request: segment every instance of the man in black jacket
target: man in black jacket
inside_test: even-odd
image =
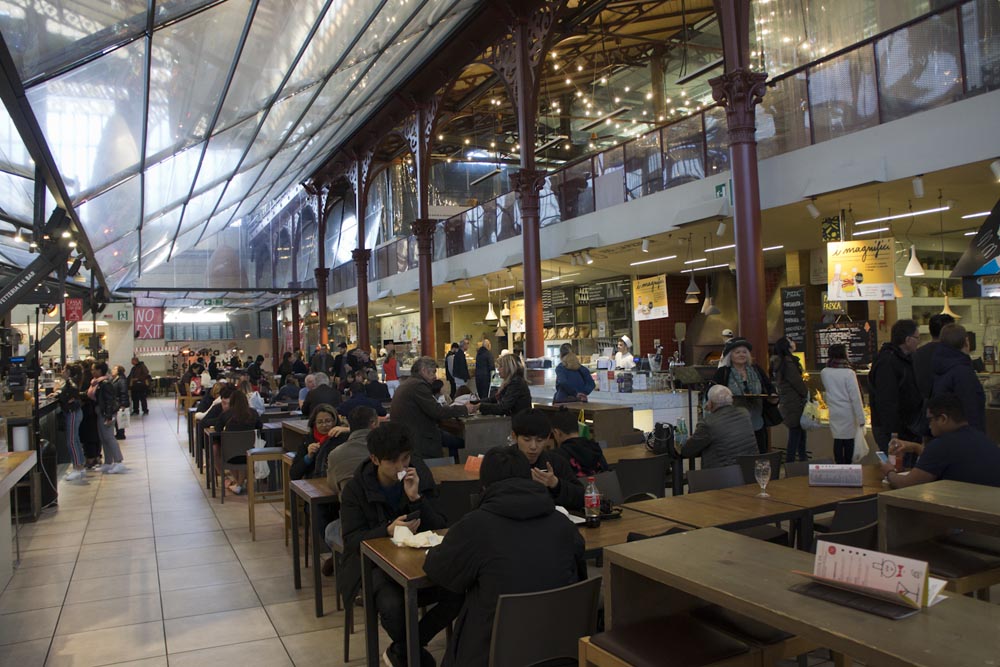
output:
[[[577,477],[585,477],[595,475],[610,469],[599,444],[592,440],[580,437],[578,415],[577,411],[570,411],[564,405],[559,411],[551,415],[552,436],[557,446],[553,451],[556,455],[563,457],[574,471]]]
[[[412,531],[441,529],[446,527],[446,518],[436,511],[429,499],[434,491],[434,480],[427,466],[419,459],[411,459],[412,441],[409,430],[404,425],[388,422],[369,432],[367,441],[370,458],[359,466],[353,477],[344,487],[341,496],[341,519],[345,551],[343,564],[337,584],[342,594],[348,599],[356,595],[360,585],[360,545],[364,540],[392,536],[397,527],[406,527]],[[377,568],[373,573],[373,596],[382,624],[392,641],[385,657],[396,667],[406,665],[405,648],[406,631],[404,593],[401,587]],[[419,625],[419,640],[422,648],[455,618],[464,598],[447,591],[429,591],[420,598],[421,606],[438,601],[421,619]],[[429,652],[421,648],[421,667],[436,664]],[[419,511],[419,516],[408,521],[405,517]]]
[[[532,479],[547,488],[555,504],[562,506],[568,510],[582,510],[584,506],[584,488],[570,465],[562,456],[556,455],[546,448],[551,436],[551,424],[543,411],[536,409],[530,409],[512,416],[512,435],[517,447],[527,458],[531,466],[530,474]]]
[[[517,448],[497,447],[487,452],[482,461],[480,477],[485,489],[479,506],[450,528],[442,544],[429,551],[423,568],[430,579],[451,591],[466,595],[444,658],[443,666],[487,667],[497,600],[500,595],[538,592],[572,584],[586,576],[583,539],[576,527],[564,516],[557,512],[549,494],[531,479],[531,465]]]
[[[985,433],[986,429],[986,419],[985,410],[986,400],[983,386],[974,369],[969,354],[969,344],[966,328],[957,324],[948,324],[940,331],[940,341],[933,359],[934,376],[932,393],[934,397],[946,394],[955,394],[961,401],[969,426]]]
[[[325,373],[317,372],[313,374],[316,386],[307,393],[300,408],[303,415],[311,415],[314,408],[319,405],[324,404],[330,405],[336,408],[341,403],[342,399],[341,395],[335,388],[330,386],[330,378]]]
[[[264,360],[263,355],[257,355],[253,363],[247,365],[245,369],[252,385],[256,387],[259,385],[263,374],[261,366]]]
[[[919,344],[918,325],[912,320],[905,319],[896,321],[891,330],[891,341],[883,345],[871,368],[868,378],[873,437],[880,450],[886,453],[894,432],[901,439],[912,441],[920,439],[917,432],[921,430],[923,401],[914,374],[911,356]]]
[[[456,389],[468,383],[470,379],[470,374],[468,366],[466,354],[470,344],[468,339],[463,339],[459,345],[459,349],[455,353],[453,360],[452,369],[451,373],[455,381]]]

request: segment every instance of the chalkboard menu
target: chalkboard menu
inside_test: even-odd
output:
[[[574,288],[571,286],[567,287],[551,288],[551,307],[556,308],[574,305],[573,295],[574,293]]]
[[[552,294],[550,289],[544,289],[542,292],[542,303],[543,323],[543,327],[553,327],[555,322],[554,312],[552,306]]]
[[[867,365],[873,361],[877,347],[877,335],[876,322],[869,320],[849,322],[841,322],[826,324],[819,324],[813,327],[817,369],[825,367],[828,359],[828,348],[837,343],[845,345],[850,362],[856,366]]]
[[[574,305],[574,288],[570,286],[542,290],[543,327],[550,327],[556,325],[556,318],[555,313],[557,308],[570,307]]]
[[[805,286],[781,288],[781,296],[784,330],[784,334],[789,340],[794,341],[799,349],[803,348],[805,344],[807,329],[805,294]]]

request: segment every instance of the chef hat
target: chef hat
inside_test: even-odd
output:
[[[632,341],[628,335],[625,335],[621,336],[620,340],[625,343],[628,348],[632,348]]]

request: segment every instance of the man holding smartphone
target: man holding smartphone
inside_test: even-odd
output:
[[[392,536],[396,527],[404,526],[412,531],[441,529],[446,527],[446,518],[438,513],[429,500],[433,496],[434,480],[427,466],[418,458],[411,458],[413,444],[409,428],[397,423],[388,422],[370,431],[367,437],[369,459],[361,463],[351,480],[344,485],[341,495],[341,518],[345,553],[337,587],[345,599],[352,599],[359,591],[361,582],[360,547],[363,540]],[[380,570],[373,571],[373,589],[375,604],[383,626],[392,641],[384,658],[393,666],[406,665],[405,646],[406,632],[404,590]],[[437,602],[421,619],[419,625],[420,645],[424,647],[455,618],[462,604],[463,596],[444,590],[421,591],[420,606],[428,606]],[[421,653],[421,667],[436,664],[430,653],[423,647]]]
[[[568,510],[582,510],[584,506],[584,488],[571,466],[562,456],[554,455],[548,447],[551,441],[551,424],[545,413],[537,409],[529,409],[514,415],[512,419],[512,437],[517,447],[525,456],[531,465],[530,474],[534,481],[546,487],[555,504],[562,506]]]

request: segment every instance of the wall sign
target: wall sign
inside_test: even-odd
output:
[[[877,347],[877,333],[876,322],[869,320],[814,325],[813,330],[817,368],[825,368],[828,358],[828,350],[831,345],[839,343],[845,345],[850,363],[857,365],[868,365],[873,361]]]
[[[895,273],[894,268],[895,243],[893,237],[858,241],[836,242],[827,244],[828,285],[831,299],[846,301],[894,300]]]
[[[65,314],[65,320],[68,322],[80,322],[83,318],[83,298],[66,298],[64,302]]]
[[[665,273],[657,276],[633,280],[632,292],[633,300],[633,321],[639,321],[661,319],[669,317],[668,310]]]
[[[795,342],[797,347],[802,351],[806,341],[807,330],[805,286],[796,286],[781,288],[781,297],[784,331],[785,337]]]
[[[164,337],[164,329],[163,325],[164,309],[159,307],[134,307],[136,339],[159,339]]]

